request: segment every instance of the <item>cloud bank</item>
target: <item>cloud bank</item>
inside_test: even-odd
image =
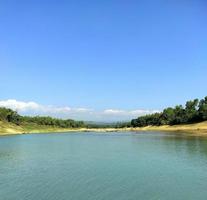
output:
[[[146,110],[142,109],[130,110],[125,110],[111,109],[101,110],[101,111],[88,108],[72,108],[67,106],[63,107],[61,107],[50,105],[42,105],[35,102],[30,102],[18,101],[14,99],[7,99],[9,100],[4,100],[0,101],[0,107],[3,107],[10,108],[17,111],[19,114],[26,115],[44,115],[61,118],[69,118],[78,120],[91,121],[125,121],[130,120],[139,116],[154,113],[159,112],[159,110]]]

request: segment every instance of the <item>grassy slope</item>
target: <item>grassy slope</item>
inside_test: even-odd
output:
[[[97,129],[88,129],[84,128],[78,129],[65,129],[56,127],[48,126],[41,126],[34,124],[29,123],[31,124],[26,123],[20,126],[11,123],[0,121],[0,135],[16,134],[29,133],[33,133],[54,132],[59,132],[80,131],[84,131],[82,132],[89,131],[105,132],[116,131],[149,131],[147,130],[154,131],[172,131],[189,132],[193,133],[196,135],[207,135],[207,121],[199,123],[186,125],[166,126],[151,126],[140,128],[127,128],[119,129],[109,128],[103,129],[105,128]]]
[[[0,121],[0,135],[16,134],[31,133],[55,132],[61,132],[72,131],[72,129],[65,129],[56,127],[48,126],[42,126],[35,124],[29,123],[25,123],[20,126],[16,125],[12,123],[9,123],[4,121]]]
[[[0,121],[0,135],[13,134],[15,134],[24,132],[23,128],[14,124],[3,121]]]

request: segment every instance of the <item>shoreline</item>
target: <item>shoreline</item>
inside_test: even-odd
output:
[[[207,136],[207,121],[201,123],[182,125],[177,125],[171,126],[167,125],[163,126],[150,126],[144,127],[138,128],[140,127],[132,128],[133,127],[125,128],[76,128],[78,129],[71,128],[67,129],[63,128],[51,127],[35,127],[34,129],[30,129],[30,130],[23,127],[17,126],[16,125],[12,127],[11,126],[11,125],[7,127],[4,127],[4,129],[0,129],[0,136],[10,135],[14,135],[29,134],[35,133],[39,134],[44,133],[50,133],[57,132],[55,133],[78,132],[96,132],[100,133],[117,132],[132,132],[151,131],[170,132],[174,132],[182,134],[185,134],[193,136]]]

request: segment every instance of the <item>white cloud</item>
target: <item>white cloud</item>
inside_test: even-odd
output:
[[[126,112],[122,110],[110,109],[106,109],[108,110],[104,110],[103,113],[109,115],[118,115],[123,114]]]
[[[34,102],[27,102],[17,101],[13,99],[8,99],[10,100],[0,101],[0,105],[1,107],[5,107],[13,109],[19,111],[37,110],[38,110],[42,109],[40,105]]]
[[[142,109],[138,110],[133,110],[129,112],[133,115],[139,115],[137,116],[142,115],[143,115],[155,113],[160,112],[159,110],[145,110]]]
[[[35,102],[30,102],[18,101],[14,99],[10,99],[8,100],[4,100],[0,101],[0,107],[5,107],[10,108],[17,111],[18,112],[23,115],[47,115],[55,117],[66,118],[70,118],[79,120],[96,121],[123,121],[130,120],[139,116],[153,113],[158,112],[160,111],[158,110],[147,110],[141,109],[131,110],[109,109],[98,111],[91,109],[80,107],[82,108],[72,108],[67,106],[63,107],[61,107],[50,105],[42,105]]]
[[[21,113],[25,113],[29,112],[35,113],[46,114],[50,115],[51,114],[61,114],[76,113],[81,112],[81,113],[89,111],[91,109],[83,108],[71,108],[67,106],[65,107],[60,107],[49,105],[42,105],[35,102],[27,102],[19,101],[12,99],[8,99],[10,100],[0,101],[0,106],[10,108],[17,111]]]
[[[155,113],[160,111],[156,110],[142,110],[144,109],[136,110],[122,110],[110,109],[106,109],[108,110],[104,110],[103,113],[107,115],[118,115],[131,116],[133,117],[134,116],[136,117],[137,116],[149,114]]]
[[[81,108],[78,108],[74,109],[75,111],[80,112],[85,112],[92,111],[94,109]]]

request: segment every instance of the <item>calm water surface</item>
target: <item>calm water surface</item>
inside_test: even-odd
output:
[[[0,200],[207,200],[207,139],[149,132],[144,133],[96,134],[95,133],[53,134],[39,134],[0,137]]]

